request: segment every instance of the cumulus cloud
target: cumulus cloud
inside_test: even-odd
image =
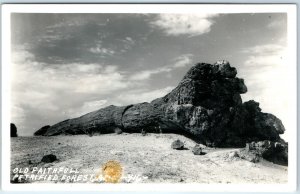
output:
[[[41,118],[29,118],[28,110],[35,113],[35,117],[47,117],[47,124],[58,121],[67,116],[77,115],[84,112],[92,111],[93,108],[101,107],[101,103],[104,103],[104,99],[96,100],[91,98],[95,98],[95,94],[98,94],[99,98],[117,91],[131,87],[134,87],[134,83],[130,83],[126,80],[124,75],[119,72],[116,66],[99,64],[82,64],[78,63],[62,64],[46,64],[35,62],[32,54],[26,51],[20,51],[13,52],[14,59],[12,65],[12,121],[26,128],[26,123],[33,123],[29,120],[38,120]]]
[[[288,77],[287,70],[289,67],[287,63],[287,52],[285,47],[280,45],[267,44],[253,47],[244,50],[241,52],[247,52],[248,56],[244,63],[239,72],[240,76],[245,78],[247,86],[251,88],[247,94],[248,97],[252,92],[266,92],[270,94],[271,91],[274,94],[278,92],[278,94],[274,95],[275,99],[280,93],[278,90],[286,88],[282,84],[286,83]],[[254,95],[250,98],[260,96],[262,97],[261,102],[267,102],[269,98],[265,98],[266,95]],[[264,88],[264,90],[257,90],[258,86]]]
[[[196,36],[210,32],[212,24],[214,23],[213,18],[219,15],[217,14],[159,14],[155,21],[151,22],[151,24],[155,27],[162,29],[165,33],[167,35],[173,36],[184,35]]]
[[[277,116],[282,120],[284,125],[288,130],[290,122],[289,123],[291,101],[289,96],[287,94],[292,93],[290,92],[296,88],[291,88],[291,74],[294,70],[292,69],[292,65],[288,63],[288,57],[286,47],[282,45],[270,44],[265,44],[245,49],[241,52],[247,53],[248,57],[244,64],[239,71],[240,77],[243,77],[248,88],[248,92],[242,96],[245,101],[253,99],[259,102],[263,112],[268,112],[273,114]]]

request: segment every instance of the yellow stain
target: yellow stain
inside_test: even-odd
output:
[[[103,176],[106,183],[117,183],[119,182],[122,175],[122,168],[119,162],[111,160],[112,161],[109,161],[103,165],[102,170]]]

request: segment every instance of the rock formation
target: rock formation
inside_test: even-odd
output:
[[[10,133],[11,137],[18,137],[17,132],[17,128],[15,124],[13,123],[11,123],[10,126]]]
[[[45,134],[50,127],[50,125],[45,125],[47,126],[44,126],[35,132],[34,135],[37,136]]]
[[[53,136],[56,135],[69,134],[114,133],[116,129],[128,132],[166,132],[183,134],[188,136],[207,146],[224,147],[245,147],[247,142],[269,140],[274,142],[278,141],[282,141],[279,135],[284,133],[284,126],[278,118],[271,114],[260,112],[259,103],[252,100],[243,103],[240,95],[248,91],[243,79],[236,78],[237,70],[226,61],[219,61],[214,64],[200,63],[195,64],[186,74],[180,82],[179,85],[168,94],[149,103],[148,102],[119,107],[111,105],[107,107],[84,115],[77,118],[69,119],[58,123],[44,130],[39,130],[35,135]]]
[[[273,142],[266,140],[264,141],[263,141],[247,143],[245,149],[241,150],[241,154],[245,156],[255,156],[255,158],[263,158],[269,161],[272,161],[273,163],[287,166],[288,164],[288,144],[283,142]]]

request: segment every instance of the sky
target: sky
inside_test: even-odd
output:
[[[254,99],[259,102],[263,112],[272,113],[281,119],[287,128],[289,120],[290,103],[288,97],[289,74],[287,70],[287,15],[283,13],[201,14],[102,14],[91,13],[87,14],[19,13],[12,13],[11,18],[12,71],[11,94],[11,120],[18,128],[18,134],[22,136],[29,136],[44,125],[52,125],[63,120],[76,117],[112,104],[117,105],[126,105],[141,102],[149,102],[170,92],[179,82],[192,65],[198,62],[214,63],[218,60],[228,60],[232,66],[236,67],[238,72],[237,76],[244,79],[249,92],[242,95],[243,101]]]

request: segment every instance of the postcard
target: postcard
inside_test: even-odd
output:
[[[2,19],[2,185],[4,190],[32,190],[55,191],[65,190],[96,191],[280,191],[294,191],[296,187],[297,120],[296,19],[296,5],[290,4],[248,4],[59,4],[7,4],[3,6]]]

